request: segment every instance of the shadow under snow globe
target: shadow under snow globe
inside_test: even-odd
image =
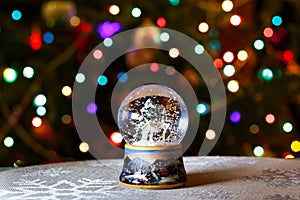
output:
[[[187,107],[182,98],[173,90],[168,87],[156,84],[148,84],[137,88],[130,92],[125,98],[121,104],[118,114],[118,125],[125,141],[125,151],[123,167],[120,177],[120,183],[124,185],[132,187],[152,189],[169,188],[174,188],[186,185],[187,176],[184,167],[182,156],[182,147],[181,142],[184,137],[188,127],[188,112]]]

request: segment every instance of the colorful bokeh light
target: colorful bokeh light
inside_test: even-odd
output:
[[[104,75],[100,75],[98,78],[98,84],[102,86],[106,85],[108,81],[107,77]]]
[[[264,154],[264,150],[262,146],[256,146],[253,151],[254,155],[257,157],[262,157]]]
[[[119,6],[115,5],[111,5],[111,7],[110,5],[108,10],[111,15],[118,15],[120,12],[120,10]]]
[[[9,137],[5,137],[5,139],[3,141],[4,146],[8,148],[9,148],[13,147],[14,143],[14,139],[13,138],[8,136]]]
[[[276,15],[276,17],[275,15],[272,19],[272,24],[275,26],[280,26],[281,25],[283,21],[281,17]]]
[[[199,55],[203,54],[205,50],[203,46],[204,45],[199,44],[197,45],[196,45],[194,49],[195,53]]]
[[[46,104],[47,100],[46,96],[43,94],[39,94],[34,98],[33,103],[36,107],[43,106]]]
[[[72,88],[69,86],[64,86],[61,90],[62,94],[67,97],[71,96],[72,92]]]
[[[122,134],[118,131],[114,132],[110,135],[110,140],[114,145],[118,146],[122,143],[123,139],[123,138]]]
[[[106,21],[102,23],[97,26],[97,31],[100,37],[103,39],[113,36],[114,34],[120,31],[121,31],[121,24],[118,22],[114,22]]]
[[[125,72],[119,72],[117,76],[119,82],[124,83],[128,80],[128,74]]]
[[[272,28],[268,27],[266,27],[263,32],[264,36],[268,38],[271,38],[273,36],[274,32]]]
[[[223,60],[228,63],[231,63],[234,59],[234,54],[230,51],[228,51],[224,53],[223,56]]]
[[[228,12],[232,11],[233,7],[233,2],[230,0],[225,0],[223,1],[221,6],[223,11]]]
[[[38,116],[45,116],[47,112],[46,108],[43,106],[39,106],[38,108],[37,106],[36,112]]]
[[[226,77],[230,77],[234,75],[236,71],[234,66],[232,65],[227,65],[223,68],[223,72]]]
[[[89,144],[85,142],[81,142],[83,143],[80,143],[79,148],[80,151],[84,153],[88,152],[89,150]]]
[[[230,23],[234,26],[238,26],[242,23],[242,19],[241,16],[237,15],[232,15],[230,18]]]
[[[78,73],[75,78],[75,81],[78,83],[83,83],[85,80],[85,75],[81,73]]]
[[[235,111],[231,113],[230,116],[230,121],[233,123],[239,123],[241,120],[241,116],[240,112],[236,111]]]
[[[39,117],[34,117],[31,122],[33,124],[31,125],[37,128],[41,126],[42,124],[43,123],[41,118]]]
[[[43,36],[43,41],[47,44],[51,44],[54,40],[54,34],[50,32],[46,32]]]
[[[204,115],[208,113],[210,109],[209,105],[205,102],[203,102],[199,103],[196,107],[196,112],[200,114],[200,115]]]
[[[232,80],[228,82],[227,87],[228,90],[233,93],[237,92],[239,89],[239,82],[236,80]]]
[[[198,30],[202,33],[206,33],[209,29],[209,25],[205,22],[201,22],[198,27]]]
[[[237,55],[238,60],[242,61],[246,61],[248,58],[248,54],[246,50],[240,50]]]
[[[292,132],[293,128],[293,127],[292,123],[289,122],[285,122],[285,124],[284,122],[282,128],[284,132],[288,133]]]
[[[94,103],[93,102],[87,105],[87,112],[90,114],[95,114],[97,112],[98,106]]]
[[[172,58],[177,58],[179,55],[180,54],[179,49],[175,48],[171,48],[169,51],[169,56]]]
[[[5,82],[10,83],[11,83],[15,82],[18,76],[18,74],[16,70],[12,68],[5,68],[3,72],[3,77]]]
[[[264,42],[260,39],[256,39],[258,40],[255,40],[253,44],[255,49],[258,50],[262,50],[264,47]]]
[[[22,16],[22,15],[21,11],[17,10],[14,10],[11,14],[12,19],[16,21],[20,20]]]
[[[167,22],[165,18],[163,17],[159,17],[156,21],[157,26],[161,28],[164,28],[165,27]]]
[[[292,142],[291,145],[291,150],[295,152],[300,152],[300,142],[297,140],[296,140]]]
[[[32,78],[33,78],[34,74],[34,69],[32,67],[28,66],[26,66],[23,70],[23,75],[24,77],[29,79]]]
[[[275,118],[274,114],[270,114],[270,113],[265,116],[265,121],[269,124],[273,124],[274,123],[276,118]]]
[[[131,12],[131,15],[135,18],[139,18],[141,16],[142,12],[140,8],[136,7],[134,7]]]
[[[205,136],[208,140],[214,140],[216,138],[216,134],[214,130],[210,129],[206,131]]]

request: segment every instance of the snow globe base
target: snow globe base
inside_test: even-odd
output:
[[[155,189],[175,188],[183,186],[186,184],[187,177],[184,166],[183,160],[181,154],[181,150],[182,146],[180,144],[176,145],[166,146],[135,146],[127,144],[125,146],[125,153],[123,167],[122,172],[120,176],[120,183],[123,185],[136,188]]]

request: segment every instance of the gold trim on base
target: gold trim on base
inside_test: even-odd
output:
[[[148,189],[165,189],[178,188],[186,185],[186,182],[184,182],[173,184],[157,185],[140,185],[128,184],[120,181],[119,183],[124,186],[133,188]]]
[[[182,145],[180,144],[165,146],[136,146],[128,144],[125,144],[125,148],[129,149],[140,150],[164,150],[177,149],[181,149],[182,147]]]

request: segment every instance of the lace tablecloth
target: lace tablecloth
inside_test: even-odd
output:
[[[130,188],[120,185],[118,179],[122,164],[122,160],[98,160],[71,162],[27,167],[0,172],[0,199],[6,200],[13,199],[41,199],[45,200],[68,199],[140,199],[149,199],[153,200],[160,199],[166,200],[183,199],[191,199],[195,200],[202,199],[269,199],[275,200],[287,199],[289,200],[300,199],[300,160],[289,160],[266,158],[236,157],[185,157],[184,160],[186,170],[188,174],[188,181],[186,187],[175,189],[151,190]]]

